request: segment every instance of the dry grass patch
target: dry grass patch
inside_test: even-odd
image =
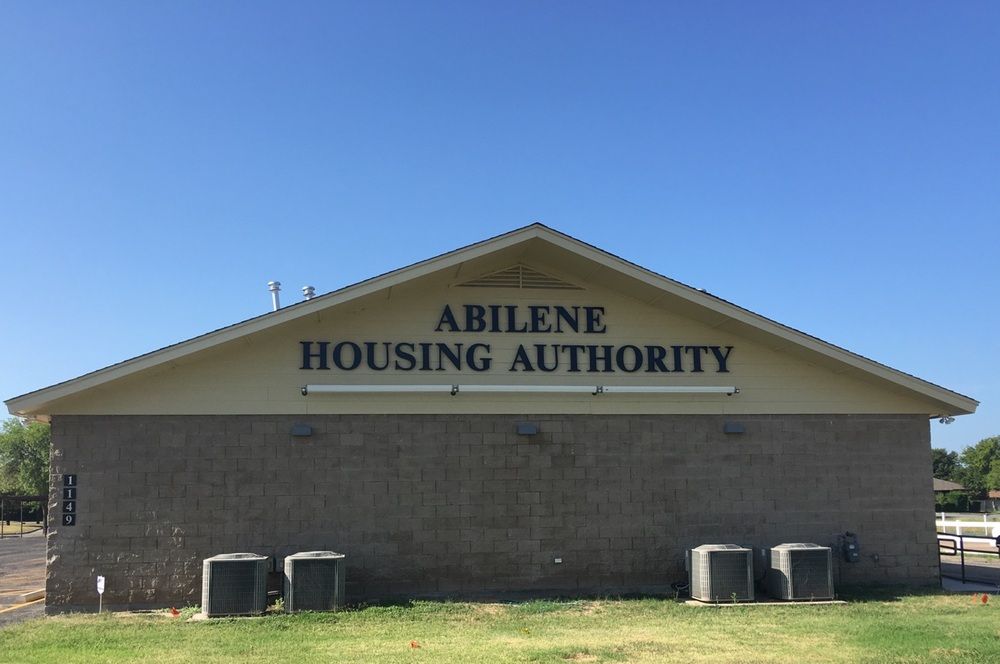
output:
[[[34,522],[23,522],[12,520],[8,524],[6,520],[0,520],[0,535],[7,536],[17,536],[21,534],[29,534],[35,531],[42,529],[42,524]]]

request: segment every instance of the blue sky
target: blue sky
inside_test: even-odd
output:
[[[997,250],[1000,236],[1000,6],[995,2],[624,3],[505,2],[211,3],[3,3],[0,7],[0,223],[6,245],[2,267],[6,305],[0,320],[0,397],[8,398],[267,311],[267,280],[283,281],[286,300],[307,282],[322,292],[536,221],[841,346],[981,400],[980,411],[947,427],[932,423],[932,444],[957,449],[1000,431]]]

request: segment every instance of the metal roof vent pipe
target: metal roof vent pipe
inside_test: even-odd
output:
[[[277,281],[269,281],[268,284],[268,288],[271,293],[272,299],[272,303],[273,311],[277,311],[280,307],[280,302],[279,295],[281,283]]]
[[[303,296],[306,301],[313,299],[315,296],[315,288],[312,286],[303,286],[302,289]]]

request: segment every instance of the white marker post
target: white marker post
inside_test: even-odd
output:
[[[103,596],[105,589],[105,576],[97,576],[97,590],[99,594],[99,614],[102,610],[102,606]]]

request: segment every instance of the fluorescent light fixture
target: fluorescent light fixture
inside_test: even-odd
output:
[[[337,385],[327,384],[325,385],[306,385],[301,388],[302,395],[317,394],[361,394],[384,393],[448,393],[454,395],[461,393],[547,393],[565,394],[580,393],[599,395],[608,393],[655,394],[725,394],[731,396],[741,392],[737,386],[686,386],[628,385],[594,386],[572,385],[502,385],[416,384],[383,385],[373,384]]]
[[[459,385],[459,392],[466,393],[517,393],[521,392],[528,393],[586,393],[591,394],[595,393],[595,386],[589,386],[523,385]]]
[[[301,388],[302,395],[330,393],[338,394],[343,393],[405,393],[438,392],[457,393],[457,385],[426,385],[415,384],[393,385],[332,385],[306,385]]]
[[[730,395],[740,393],[740,388],[733,386],[621,386],[614,385],[610,386],[598,386],[599,393],[664,393],[689,394],[712,393],[721,393]]]

